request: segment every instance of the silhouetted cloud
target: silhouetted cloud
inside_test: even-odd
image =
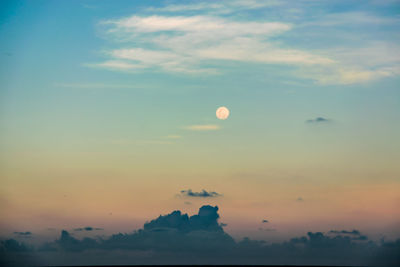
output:
[[[27,232],[14,232],[15,235],[26,237],[29,237],[33,234],[29,231],[25,231]]]
[[[299,202],[301,202],[305,200],[301,197],[299,197],[295,200]]]
[[[261,223],[268,223],[269,221],[265,219],[261,221],[263,222]]]
[[[332,120],[328,119],[322,117],[318,117],[314,119],[310,119],[305,122],[307,123],[326,123],[331,121]]]
[[[186,190],[181,190],[181,194],[185,196],[192,197],[200,197],[204,198],[211,197],[215,197],[222,196],[222,195],[216,192],[212,191],[209,192],[203,189],[201,192],[194,192],[190,189]]]
[[[22,252],[32,251],[32,248],[21,242],[16,241],[18,240],[12,239],[8,239],[0,242],[0,251]]]
[[[105,230],[102,228],[96,228],[88,226],[87,227],[79,228],[75,228],[74,231],[92,231],[101,230]]]
[[[366,235],[362,235],[360,231],[356,230],[349,231],[345,230],[333,230],[329,231],[330,234],[341,235],[346,235],[351,236],[352,241],[353,240],[364,241],[368,240],[368,237]]]
[[[222,228],[217,222],[219,218],[218,210],[217,206],[213,207],[208,205],[200,207],[198,214],[190,217],[186,214],[182,214],[178,210],[164,216],[160,215],[157,219],[151,221],[144,224],[144,230],[151,230],[163,228],[175,229],[180,231],[187,232],[199,230],[203,230],[217,232],[223,232]]]
[[[368,240],[368,237],[364,235],[361,235],[357,237],[353,237],[352,240],[355,240],[364,241]]]
[[[336,234],[346,234],[355,235],[359,235],[361,234],[360,231],[356,230],[349,231],[345,230],[337,231],[339,230],[333,230],[329,231],[329,233]]]
[[[28,255],[37,255],[42,261],[39,265],[63,265],[67,259],[69,265],[96,265],[108,263],[115,265],[120,264],[233,264],[249,265],[254,264],[277,265],[367,265],[386,266],[390,265],[397,266],[399,262],[400,239],[390,242],[383,241],[379,244],[371,241],[357,230],[348,231],[344,230],[330,230],[327,235],[321,232],[308,232],[306,236],[296,237],[281,243],[274,243],[246,238],[237,242],[222,229],[225,224],[219,222],[218,206],[201,206],[197,214],[190,216],[177,210],[145,223],[143,228],[128,234],[119,233],[106,238],[88,238],[78,239],[72,236],[68,231],[62,230],[60,238],[52,242],[45,243],[35,250],[28,246],[13,239],[1,241],[0,252],[0,260],[7,258],[7,265],[14,264],[21,254]],[[260,231],[277,231],[271,228],[259,228]]]

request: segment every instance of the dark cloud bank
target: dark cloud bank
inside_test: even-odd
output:
[[[236,241],[223,230],[223,225],[219,223],[218,207],[208,206],[202,206],[197,215],[189,216],[178,211],[165,215],[144,224],[144,228],[128,234],[119,233],[106,238],[85,238],[80,240],[73,237],[68,231],[63,230],[59,239],[36,247],[31,247],[12,239],[1,241],[0,250],[0,266],[12,265],[19,266],[24,264],[31,265],[83,265],[156,264],[265,264],[288,265],[351,265],[400,266],[400,240],[389,242],[382,241],[378,243],[369,240],[358,231],[332,230],[326,234],[319,232],[310,232],[305,236],[293,238],[283,243],[271,243],[245,238],[240,241]]]

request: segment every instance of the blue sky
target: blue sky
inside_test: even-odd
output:
[[[328,220],[331,226],[363,227],[377,236],[384,231],[393,233],[400,220],[394,209],[399,194],[400,106],[399,1],[225,1],[3,1],[0,15],[0,133],[0,164],[2,168],[2,195],[8,220],[1,229],[5,232],[18,225],[13,231],[36,231],[62,223],[72,228],[102,217],[104,225],[95,225],[110,230],[127,230],[129,219],[139,226],[147,219],[178,206],[194,211],[201,205],[187,207],[175,196],[180,190],[215,191],[224,196],[215,200],[227,218],[228,230],[237,235],[260,235],[255,224],[263,218],[250,219],[262,212],[280,217],[281,227],[277,233],[261,233],[275,236],[307,231],[310,222],[321,228]],[[220,106],[227,106],[232,114],[225,122],[215,119],[215,110]],[[105,220],[112,208],[120,213],[116,223]],[[299,209],[296,200],[300,197],[312,204]],[[135,215],[124,203],[128,200],[137,203]],[[96,189],[110,197],[111,204],[101,202],[108,200],[95,195]],[[364,219],[377,214],[383,217],[368,225]],[[98,207],[84,201],[88,194],[100,203]],[[323,209],[332,209],[332,214],[324,218],[318,216]],[[72,201],[83,206],[77,212],[67,205]],[[34,229],[26,229],[26,221],[34,222]],[[45,188],[41,200],[36,202],[40,189]],[[54,219],[49,226],[43,213]],[[65,223],[63,212],[73,219]],[[79,217],[81,212],[88,212],[88,218]],[[66,202],[64,195],[75,196]],[[308,122],[319,117],[327,119]],[[131,187],[138,195],[130,194]],[[242,218],[240,211],[249,214]]]

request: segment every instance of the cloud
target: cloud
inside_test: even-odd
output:
[[[331,59],[309,52],[286,47],[269,39],[292,29],[292,25],[287,23],[235,20],[226,17],[205,15],[167,16],[156,15],[144,16],[134,15],[129,17],[104,21],[100,24],[105,27],[107,36],[116,42],[123,43],[123,47],[110,50],[104,54],[110,59],[104,62],[87,64],[88,66],[112,69],[124,71],[128,70],[147,69],[173,72],[219,74],[218,66],[209,67],[218,61],[252,62],[257,63],[299,65],[321,65],[334,63]],[[257,6],[254,1],[253,6]]]
[[[384,78],[392,77],[400,75],[400,63],[395,63],[390,66],[375,66],[367,68],[367,66],[359,62],[357,62],[358,67],[353,63],[349,63],[346,67],[339,65],[321,68],[316,68],[310,67],[298,72],[298,75],[304,78],[311,79],[322,85],[340,84],[347,85],[359,83],[365,83],[375,81]],[[346,65],[345,59],[342,65]]]
[[[356,230],[349,231],[345,230],[333,230],[329,231],[330,234],[343,235],[354,236],[350,238],[353,240],[364,241],[368,240],[368,237],[366,235],[362,235],[360,231]]]
[[[27,232],[14,232],[15,235],[26,237],[29,237],[33,234],[29,231],[25,231]]]
[[[334,12],[326,5],[311,1],[281,1],[233,0],[231,1],[197,1],[192,3],[174,4],[140,9],[130,16],[104,20],[99,23],[105,37],[112,41],[113,46],[103,52],[105,61],[84,64],[85,66],[125,72],[162,71],[173,73],[212,75],[223,73],[227,62],[283,65],[296,67],[286,71],[291,75],[310,80],[322,85],[339,84],[347,85],[370,82],[380,79],[400,75],[399,46],[393,38],[377,38],[374,31],[367,35],[360,27],[380,26],[379,34],[390,35],[390,30],[398,26],[400,19],[393,15],[380,16],[375,13],[356,9],[345,12]],[[341,38],[335,48],[331,42],[327,47],[321,40],[329,39],[333,35]],[[289,31],[294,38],[299,38],[300,42],[294,41],[287,37]],[[374,49],[381,45],[392,47],[389,49]],[[259,12],[266,21],[254,15],[255,11]],[[302,40],[307,40],[309,49],[302,44]],[[354,44],[355,39],[362,40],[362,43]],[[348,33],[355,29],[357,33],[352,32],[350,39]]]
[[[392,24],[400,22],[399,18],[382,17],[374,15],[375,14],[365,12],[357,11],[352,12],[348,12],[336,13],[328,14],[324,16],[323,20],[311,22],[305,24],[322,27],[329,27],[341,25],[369,25],[373,24],[377,25],[388,24]]]
[[[354,235],[358,235],[362,234],[357,230],[353,230],[351,231],[343,230],[339,231],[337,230],[333,230],[329,231],[329,233],[336,234],[345,234]]]
[[[201,1],[191,4],[173,4],[162,7],[155,8],[153,7],[147,9],[148,11],[157,12],[175,13],[177,12],[200,11],[198,12],[204,11],[208,13],[217,14],[227,14],[245,10],[261,9],[262,8],[276,6],[284,4],[282,1],[270,0],[271,1],[248,0],[228,0],[230,1],[207,2]]]
[[[3,251],[21,252],[25,252],[33,250],[32,249],[32,248],[21,242],[16,241],[18,240],[12,239],[6,239],[8,240],[4,240],[0,241],[0,252]]]
[[[105,230],[102,228],[96,228],[88,226],[87,227],[79,228],[75,228],[74,231],[90,231]]]
[[[217,197],[222,196],[222,195],[216,192],[211,191],[209,192],[203,189],[201,192],[194,192],[190,189],[186,190],[181,190],[181,194],[184,196],[191,197],[208,198],[213,197]]]
[[[126,62],[119,60],[108,60],[101,63],[91,64],[84,64],[84,66],[98,68],[103,68],[111,70],[127,71],[131,71],[137,69],[145,68],[145,66],[138,64],[134,64]]]
[[[85,238],[81,240],[72,237],[68,231],[63,230],[59,239],[54,242],[45,244],[39,249],[43,251],[55,251],[62,250],[74,252],[81,252],[92,249],[112,250],[117,249],[145,250],[166,251],[171,251],[175,252],[182,251],[206,251],[216,249],[219,251],[231,247],[235,244],[233,239],[223,231],[222,225],[218,223],[219,216],[217,207],[205,205],[200,208],[197,214],[190,216],[183,214],[178,210],[166,215],[160,215],[159,217],[144,224],[143,228],[131,234],[116,234],[106,239],[101,239],[97,240],[90,238]]]
[[[314,119],[310,119],[305,122],[307,123],[311,123],[315,124],[320,123],[326,123],[331,121],[332,120],[328,119],[322,117],[318,117]]]
[[[262,223],[268,223],[269,221],[264,219],[263,221],[262,219]]]
[[[305,200],[301,197],[299,197],[295,200],[298,202],[302,202]]]
[[[98,265],[106,263],[114,265],[139,264],[203,264],[277,265],[337,265],[397,266],[400,247],[400,239],[388,242],[383,241],[379,244],[369,240],[357,230],[349,231],[332,230],[336,235],[332,237],[321,232],[308,232],[306,236],[295,237],[282,243],[269,243],[265,241],[245,238],[240,241],[236,241],[222,229],[225,224],[219,223],[219,207],[206,205],[200,208],[197,214],[190,216],[177,210],[145,223],[143,228],[128,234],[119,233],[111,236],[96,239],[90,238],[76,239],[68,231],[62,230],[60,238],[52,242],[45,243],[38,248],[31,248],[13,239],[0,241],[0,261],[6,258],[5,265],[21,265],[16,262],[23,256],[35,256],[42,261],[37,265],[65,265],[67,261],[69,265]],[[270,228],[260,228],[261,231],[276,231]]]
[[[208,124],[204,125],[194,125],[186,126],[185,129],[195,131],[202,131],[219,130],[221,127],[218,125],[211,124]]]

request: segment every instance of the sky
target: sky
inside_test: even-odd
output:
[[[237,240],[248,237],[259,240],[280,241],[312,231],[349,230],[358,229],[374,240],[400,238],[400,232],[400,138],[400,11],[400,2],[391,0],[277,1],[240,0],[224,1],[2,1],[0,12],[0,215],[0,236],[26,240],[19,233],[31,232],[34,236],[27,241],[34,243],[56,238],[62,229],[71,230],[92,226],[97,231],[75,231],[77,238],[84,234],[101,235],[129,232],[142,227],[145,222],[176,210],[193,215],[204,205],[217,205],[224,231]],[[215,110],[224,105],[231,111],[228,120],[217,120]]]

